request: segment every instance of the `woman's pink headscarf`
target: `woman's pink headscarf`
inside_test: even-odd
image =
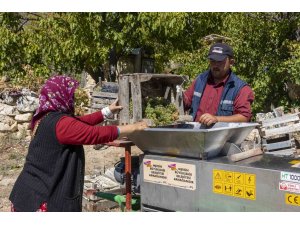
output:
[[[39,106],[34,115],[31,122],[31,129],[33,129],[37,121],[49,112],[56,111],[73,114],[74,112],[74,93],[77,87],[79,86],[79,82],[72,78],[64,75],[57,75],[48,79],[42,87],[40,92],[39,101]]]

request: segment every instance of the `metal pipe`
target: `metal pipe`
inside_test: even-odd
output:
[[[126,210],[131,211],[131,197],[132,199],[131,192],[131,147],[130,145],[126,145],[125,148],[125,166],[126,184]]]

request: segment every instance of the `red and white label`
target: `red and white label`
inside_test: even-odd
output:
[[[280,182],[279,185],[279,190],[284,191],[292,192],[296,193],[300,193],[300,185],[299,183],[295,183],[283,181],[284,182]]]

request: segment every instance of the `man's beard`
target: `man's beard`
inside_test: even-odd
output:
[[[218,68],[213,68],[212,71],[212,73],[214,77],[219,77],[217,78],[222,77],[222,73],[220,69]]]

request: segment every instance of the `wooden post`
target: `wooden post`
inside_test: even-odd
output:
[[[86,81],[87,73],[86,72],[82,72],[81,74],[80,87],[83,88],[86,86]]]
[[[169,86],[167,86],[166,89],[164,96],[164,99],[168,99],[169,94],[171,87]]]
[[[133,123],[138,121],[142,119],[142,101],[141,90],[141,86],[140,75],[138,74],[134,74],[130,77],[131,89],[132,98],[133,108],[133,116],[132,121]]]
[[[184,115],[184,111],[183,100],[183,94],[182,90],[177,90],[176,88],[176,99],[175,101],[177,105],[177,109],[178,109],[180,115]]]
[[[119,80],[119,93],[118,97],[119,101],[119,105],[122,105],[123,107],[124,108],[120,111],[119,118],[119,123],[120,125],[124,125],[129,124],[130,120],[129,107],[130,102],[129,101],[129,77],[126,75],[120,75]]]
[[[240,161],[245,159],[253,157],[259,155],[263,154],[263,152],[259,146],[258,148],[252,149],[244,152],[238,153],[228,156],[229,159],[234,162]]]
[[[171,85],[171,95],[170,99],[171,103],[176,104],[175,102],[176,94],[176,90],[174,86],[175,85]]]
[[[140,48],[138,53],[135,57],[134,64],[134,73],[141,73],[142,71],[141,72],[142,68],[142,52],[143,52],[142,48]]]

